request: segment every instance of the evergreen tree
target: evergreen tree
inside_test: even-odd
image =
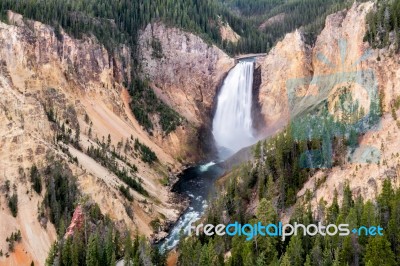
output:
[[[372,237],[370,238],[367,246],[366,247],[365,262],[366,264],[375,265],[385,265],[389,266],[393,265],[397,265],[397,264],[395,260],[395,256],[392,250],[389,242],[386,238],[385,236],[375,236],[377,237]]]
[[[86,254],[86,265],[89,266],[99,266],[100,264],[99,240],[97,233],[93,233],[89,238]]]
[[[290,240],[288,248],[286,252],[286,253],[290,259],[291,265],[296,266],[302,266],[303,264],[303,252],[304,252],[302,244],[301,238],[298,234],[297,236],[292,236]]]

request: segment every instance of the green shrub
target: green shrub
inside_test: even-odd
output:
[[[132,82],[129,90],[132,100],[130,106],[135,117],[142,126],[151,134],[154,127],[152,120],[150,118],[151,115],[157,115],[159,118],[159,122],[162,129],[165,135],[167,135],[175,130],[178,126],[182,124],[183,118],[174,110],[158,99],[153,90],[149,85],[149,82],[137,79]]]
[[[42,183],[41,179],[40,174],[35,164],[31,167],[30,176],[30,180],[32,184],[33,189],[39,194],[41,193],[42,189]]]
[[[17,217],[18,211],[18,197],[15,191],[14,194],[10,197],[8,199],[8,205],[13,216],[13,217]]]
[[[139,151],[140,152],[142,161],[143,161],[150,164],[158,160],[157,156],[156,155],[149,147],[144,144],[140,143],[138,139],[135,139],[134,147],[135,151]]]
[[[127,185],[126,187],[122,185],[121,186],[120,184],[119,189],[123,196],[129,200],[129,201],[133,201],[133,197],[130,193],[129,191],[129,187]]]

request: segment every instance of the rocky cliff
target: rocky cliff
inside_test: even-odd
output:
[[[181,128],[167,138],[159,139],[157,143],[162,146],[174,149],[173,143],[180,143],[181,152],[175,149],[175,154],[180,154],[180,157],[185,156],[190,161],[201,158],[201,146],[208,146],[202,142],[207,141],[204,132],[208,131],[214,100],[219,86],[223,81],[226,74],[234,65],[234,60],[214,45],[205,42],[199,37],[191,33],[185,32],[179,29],[168,27],[161,23],[154,23],[147,26],[141,33],[139,39],[139,59],[145,78],[149,79],[155,92],[160,99],[187,119],[189,125],[185,128]]]
[[[197,126],[207,121],[214,99],[218,85],[224,77],[227,71],[234,66],[234,60],[228,56],[216,46],[206,43],[199,37],[191,33],[184,32],[175,28],[169,28],[160,23],[149,24],[140,35],[139,39],[140,47],[139,54],[143,72],[153,84],[154,88],[161,99],[180,113],[190,122]],[[160,52],[158,55],[154,53],[154,43],[160,43]]]
[[[311,64],[310,48],[305,43],[299,30],[286,35],[284,39],[280,42],[270,51],[262,62],[260,62],[262,80],[259,91],[259,104],[261,109],[261,113],[264,118],[264,124],[267,125],[263,134],[270,134],[281,128],[288,123],[290,118],[288,102],[288,97],[286,87],[286,83],[289,79],[297,77],[310,77],[313,72]]]
[[[350,85],[355,80],[345,81],[346,73],[358,72],[363,73],[373,73],[381,100],[384,113],[381,120],[381,125],[377,129],[369,131],[360,138],[360,145],[353,155],[363,157],[363,147],[370,146],[380,151],[381,155],[377,162],[373,163],[366,161],[358,163],[347,162],[344,166],[318,171],[305,185],[297,195],[302,198],[307,188],[313,193],[315,201],[313,203],[315,207],[321,198],[328,202],[332,200],[335,188],[341,195],[345,182],[349,182],[355,196],[360,195],[367,199],[374,198],[385,178],[391,178],[394,185],[398,186],[399,162],[398,152],[400,139],[397,117],[393,113],[400,113],[392,107],[400,95],[400,91],[396,89],[400,84],[400,67],[399,62],[392,47],[386,49],[376,50],[371,49],[368,43],[363,41],[366,30],[366,16],[374,7],[372,1],[360,4],[355,3],[350,9],[338,12],[327,17],[325,27],[318,37],[315,44],[311,46],[306,45],[300,30],[289,34],[271,50],[261,64],[262,78],[259,98],[262,114],[267,125],[264,134],[269,135],[283,128],[289,120],[317,105],[322,101],[328,99],[330,112],[335,116],[333,105],[337,102],[332,96],[339,87],[350,86],[353,95],[364,109],[368,111],[370,99],[361,87]],[[324,86],[333,88],[328,92],[320,90],[321,80],[324,80]],[[289,100],[294,96],[302,99],[293,105]],[[295,91],[288,91],[293,83],[298,84]]]

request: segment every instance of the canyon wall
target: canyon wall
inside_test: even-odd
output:
[[[234,60],[216,46],[206,42],[194,34],[176,28],[168,27],[161,23],[148,24],[139,36],[139,60],[143,74],[143,79],[149,79],[156,94],[162,101],[175,110],[186,119],[188,123],[165,138],[156,137],[157,144],[167,149],[172,149],[178,158],[184,158],[189,162],[195,162],[203,158],[212,144],[212,138],[210,134],[211,121],[214,101],[218,89],[227,73],[234,65]]]
[[[140,47],[139,51],[140,57],[139,57],[143,71],[152,83],[157,94],[163,101],[183,115],[188,121],[196,126],[200,126],[210,118],[210,113],[218,86],[223,80],[226,74],[234,65],[234,60],[214,45],[205,42],[199,37],[193,34],[174,28],[170,28],[160,23],[150,24],[141,33],[139,39]],[[154,53],[154,42],[159,43],[162,50],[158,57]]]
[[[400,86],[400,63],[393,47],[382,49],[372,49],[364,39],[367,27],[366,22],[366,15],[374,9],[374,4],[370,2],[360,4],[354,3],[350,10],[344,10],[328,16],[324,28],[317,38],[314,46],[307,45],[300,30],[289,34],[271,50],[261,64],[262,80],[260,88],[259,102],[266,126],[263,133],[267,136],[277,132],[288,124],[289,120],[309,110],[325,100],[332,101],[331,94],[340,86],[350,86],[362,107],[369,108],[370,99],[364,93],[356,92],[358,88],[351,85],[354,80],[347,82],[342,81],[346,73],[359,72],[372,72],[376,81],[378,92],[381,96],[384,114],[379,127],[364,134],[359,140],[359,148],[355,150],[354,154],[363,157],[363,147],[373,147],[380,151],[381,155],[378,163],[347,163],[343,166],[320,170],[307,182],[302,190],[298,193],[298,197],[302,197],[308,188],[313,194],[313,205],[316,207],[321,198],[331,203],[334,194],[333,190],[337,189],[340,195],[343,191],[344,183],[348,182],[355,196],[360,195],[367,199],[372,199],[379,192],[384,179],[390,178],[395,186],[400,185],[396,177],[400,172],[398,152],[400,140],[399,124],[390,113],[395,100],[400,96],[400,91],[396,88]],[[289,98],[294,94],[288,90],[294,81],[300,84],[296,89],[295,96],[303,99],[292,105]],[[321,80],[333,88],[331,92],[323,92],[318,85]],[[333,112],[332,107],[333,103],[329,103],[330,111]]]

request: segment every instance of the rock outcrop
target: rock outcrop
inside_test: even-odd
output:
[[[199,37],[193,34],[174,28],[170,28],[160,23],[150,24],[141,33],[139,39],[140,46],[139,53],[143,71],[148,77],[153,84],[155,91],[162,100],[181,114],[190,122],[197,126],[204,124],[210,117],[210,113],[219,83],[221,83],[226,74],[234,65],[234,60],[227,55],[221,50],[215,46],[205,42]],[[159,43],[162,50],[157,56],[154,52],[154,44]]]
[[[341,167],[318,171],[305,185],[297,195],[302,198],[308,188],[314,195],[313,205],[316,207],[321,197],[329,203],[333,197],[335,188],[341,195],[345,182],[348,182],[355,195],[360,195],[367,199],[374,198],[381,188],[382,181],[386,178],[391,178],[394,186],[400,185],[397,179],[399,172],[399,164],[398,153],[400,138],[398,123],[394,116],[390,114],[395,100],[399,99],[400,91],[396,90],[400,85],[400,63],[393,47],[377,50],[373,50],[364,39],[366,31],[366,15],[375,7],[373,2],[356,3],[348,10],[344,10],[328,16],[323,30],[319,35],[314,46],[307,46],[299,30],[289,34],[270,51],[261,65],[262,70],[262,82],[259,95],[261,110],[267,126],[263,134],[270,135],[286,126],[289,120],[317,105],[324,100],[332,101],[331,92],[322,91],[318,85],[323,79],[325,88],[332,85],[332,91],[341,86],[347,85],[354,81],[344,82],[343,78],[349,73],[368,71],[373,73],[376,80],[378,91],[382,98],[384,114],[379,128],[368,132],[360,138],[360,146],[353,154],[358,155],[363,154],[363,147],[370,146],[380,151],[379,163],[348,163]],[[370,100],[367,93],[361,93],[356,90],[364,90],[359,87],[350,86],[353,94],[359,100],[360,106],[369,107]],[[290,98],[294,93],[287,90],[296,83],[295,96],[304,99],[291,106]],[[333,103],[329,105],[331,113]]]
[[[262,80],[259,92],[259,103],[266,127],[261,134],[270,135],[287,124],[290,118],[290,114],[288,102],[287,85],[287,81],[294,78],[308,77],[312,76],[313,71],[311,63],[310,47],[306,45],[300,31],[287,34],[284,39],[280,42],[270,51],[261,64],[261,72]]]
[[[75,210],[72,217],[71,222],[66,231],[66,233],[64,237],[67,238],[73,235],[78,230],[82,228],[83,225],[84,227],[84,221],[85,217],[81,206],[79,204],[75,209]]]
[[[227,42],[236,43],[241,39],[241,36],[236,33],[226,21],[226,23],[221,21],[219,21],[219,25],[220,31],[221,39],[227,41]]]

